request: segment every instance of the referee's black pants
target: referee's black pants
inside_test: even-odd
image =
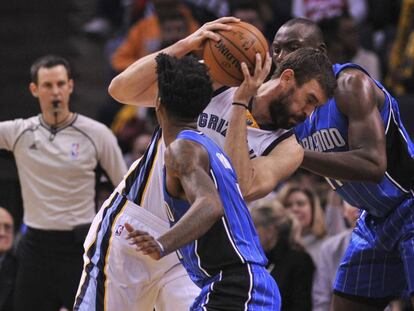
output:
[[[72,311],[74,300],[82,271],[83,263],[82,257],[83,253],[83,237],[78,234],[74,231],[51,231],[28,228],[26,234],[22,237],[17,250],[18,264],[16,284],[14,299],[15,311],[25,311],[29,310],[40,311],[58,311],[62,306]]]

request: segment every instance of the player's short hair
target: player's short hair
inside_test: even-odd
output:
[[[316,79],[328,98],[332,97],[337,84],[336,78],[333,71],[332,65],[326,54],[319,50],[312,48],[301,48],[286,56],[286,58],[278,65],[273,77],[280,77],[284,70],[289,69],[293,69],[296,83],[299,87],[313,79]]]
[[[180,58],[173,57],[164,53],[159,53],[156,58],[159,94],[160,101],[172,117],[176,119],[188,121],[194,121],[210,102],[213,93],[212,84],[207,67],[192,56],[187,56]]]
[[[51,68],[60,65],[64,66],[67,72],[68,78],[68,79],[72,79],[71,69],[68,61],[64,58],[60,56],[56,55],[45,55],[35,60],[31,67],[30,71],[31,77],[31,81],[36,84],[37,84],[38,80],[38,73],[39,69],[44,68]]]

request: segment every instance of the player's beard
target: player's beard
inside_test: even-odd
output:
[[[291,100],[294,90],[293,86],[292,88],[285,92],[281,94],[275,99],[270,103],[269,108],[270,117],[271,117],[273,125],[277,128],[289,129],[295,124],[291,124],[290,119],[292,116],[289,110]]]

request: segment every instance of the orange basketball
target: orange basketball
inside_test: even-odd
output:
[[[227,86],[237,86],[241,84],[243,80],[243,74],[241,70],[241,62],[245,62],[252,75],[255,65],[255,54],[260,52],[263,62],[269,49],[267,41],[261,32],[251,24],[243,22],[227,23],[232,26],[232,30],[228,31],[218,31],[217,33],[220,37],[220,41],[207,40],[204,49],[203,57],[206,65],[208,66],[211,77],[216,81]]]

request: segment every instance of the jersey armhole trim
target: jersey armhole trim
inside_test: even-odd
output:
[[[294,135],[294,130],[292,129],[288,131],[281,135],[272,142],[265,150],[262,154],[261,156],[265,156],[269,155],[274,148],[281,142],[286,139]]]
[[[217,89],[214,92],[213,90],[212,98],[213,98],[218,95],[224,92],[230,88],[231,87],[225,86],[221,86],[221,87]]]
[[[19,134],[14,143],[11,150],[13,153],[18,142],[25,132],[26,133],[27,131],[31,131],[33,132],[37,130],[39,128],[40,124],[36,125],[35,127],[31,128],[30,127],[24,130]]]

